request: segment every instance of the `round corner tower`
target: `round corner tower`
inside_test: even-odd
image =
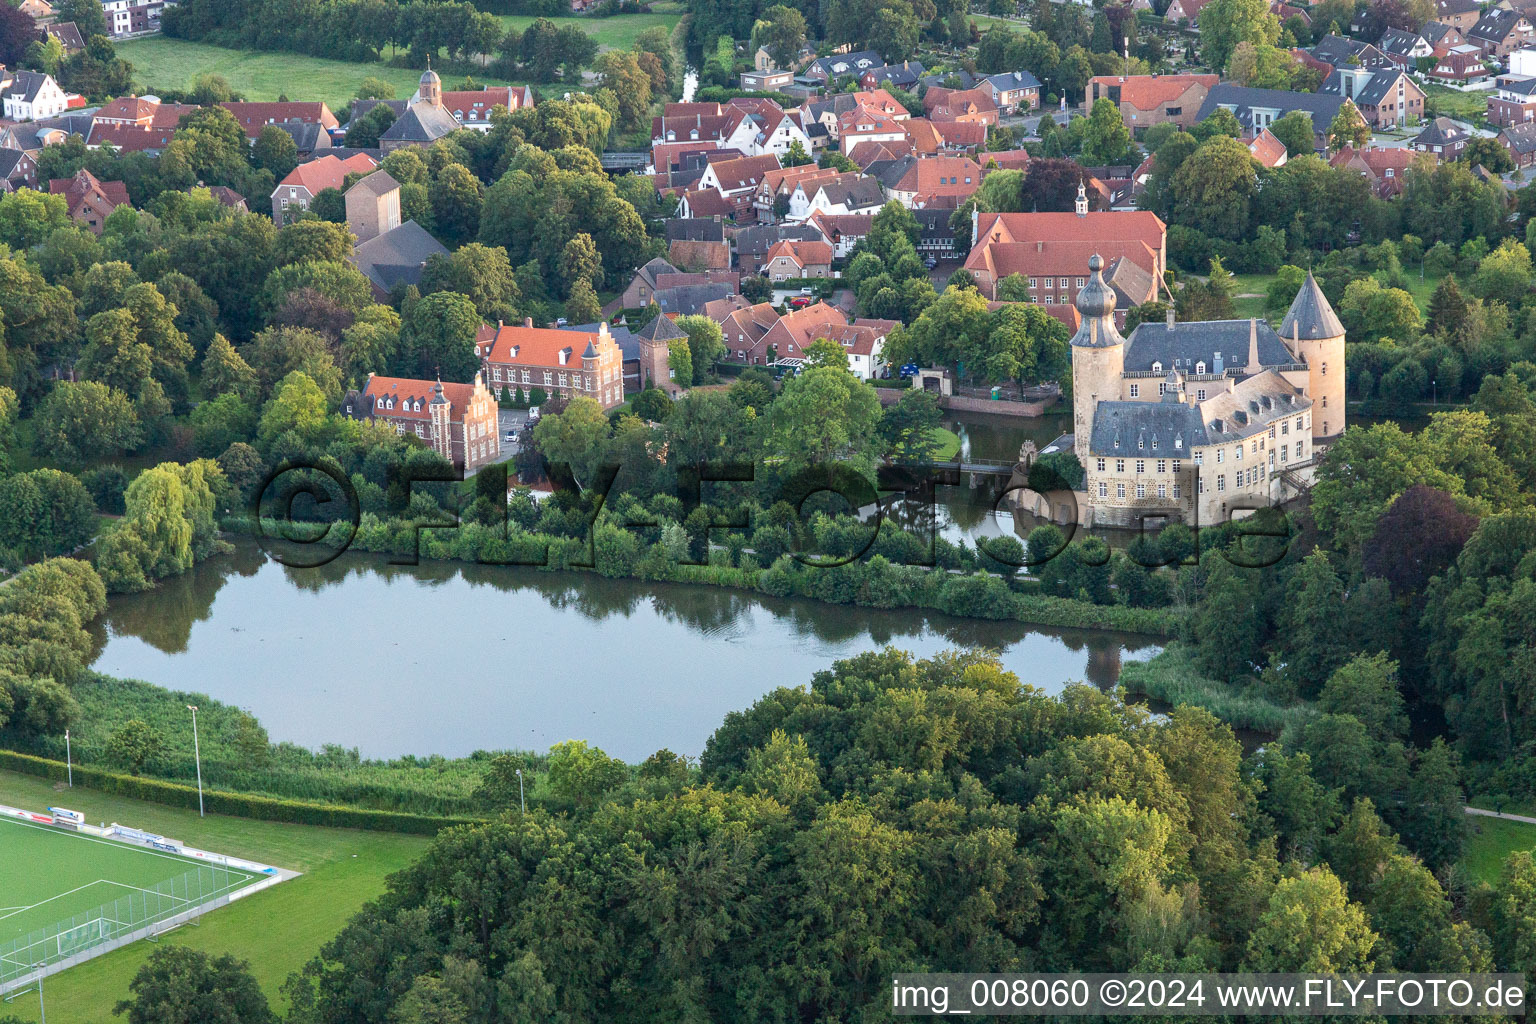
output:
[[[1096,407],[1100,401],[1118,401],[1121,395],[1124,360],[1124,340],[1114,323],[1115,293],[1102,279],[1103,259],[1095,253],[1089,260],[1090,278],[1076,296],[1075,305],[1080,317],[1080,325],[1071,340],[1074,451],[1080,463],[1087,466]]]
[[[1312,400],[1312,435],[1315,443],[1325,443],[1344,432],[1346,401],[1345,351],[1345,329],[1310,271],[1282,322],[1280,333],[1284,342],[1299,362],[1304,362],[1308,368],[1307,397]]]

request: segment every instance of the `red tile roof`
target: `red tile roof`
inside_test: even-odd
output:
[[[772,326],[763,339],[766,344],[792,343],[802,349],[817,337],[813,329],[829,324],[847,324],[847,317],[835,307],[819,301],[811,305],[783,316]],[[781,357],[788,355],[787,348],[778,352]]]
[[[297,166],[280,182],[279,186],[298,185],[307,189],[312,196],[327,188],[340,188],[348,174],[355,171],[370,172],[377,168],[377,162],[365,154],[355,154],[345,160],[332,155],[327,155]]]
[[[828,266],[832,260],[832,247],[826,242],[784,239],[778,242],[768,251],[764,259],[765,265],[779,258],[787,258],[803,269],[808,266]]]
[[[370,375],[362,393],[377,415],[430,422],[430,403],[434,396],[436,381]],[[474,383],[442,382],[444,396],[450,403],[450,420],[461,422],[474,392]],[[394,408],[377,409],[377,400],[395,398]]]
[[[250,138],[256,138],[267,124],[287,122],[316,123],[326,128],[338,127],[338,121],[325,103],[317,101],[286,102],[227,102],[220,104],[235,117]]]
[[[121,152],[137,152],[164,149],[174,137],[174,128],[157,128],[132,125],[98,123],[92,126],[87,144],[92,147],[109,144]]]
[[[1193,86],[1202,85],[1208,90],[1219,83],[1219,76],[1215,74],[1176,74],[1166,75],[1100,76],[1090,79],[1090,90],[1094,83],[1110,86],[1119,85],[1122,103],[1128,103],[1139,110],[1152,111],[1182,96]],[[1185,9],[1190,7],[1186,0]]]
[[[1267,168],[1274,168],[1282,164],[1288,155],[1286,146],[1266,127],[1260,134],[1248,143],[1249,151],[1260,164]]]
[[[485,340],[477,333],[477,354],[482,354],[488,362],[546,367],[571,366],[580,369],[582,365],[582,355],[589,344],[597,346],[601,335],[594,333],[524,326],[502,326],[496,330],[487,347]],[[560,355],[563,350],[566,354],[565,363],[561,362]]]
[[[82,168],[69,178],[49,180],[49,193],[66,197],[69,212],[72,216],[93,192],[101,196],[114,207],[131,205],[125,184],[120,181],[102,182],[90,172]]]

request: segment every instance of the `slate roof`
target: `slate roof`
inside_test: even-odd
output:
[[[669,242],[680,241],[724,242],[724,224],[711,218],[671,218],[664,222],[665,237]]]
[[[1216,373],[1216,358],[1219,353],[1225,370],[1242,369],[1248,362],[1251,332],[1257,339],[1260,365],[1268,367],[1294,365],[1296,361],[1279,336],[1265,321],[1223,320],[1219,321],[1176,322],[1170,331],[1165,321],[1143,322],[1134,330],[1126,344],[1124,355],[1125,372],[1154,372],[1154,363],[1160,364],[1160,372],[1176,369],[1183,373],[1194,373],[1197,364],[1203,362],[1207,373]]]
[[[18,70],[10,83],[0,90],[0,94],[11,98],[15,98],[28,102],[33,102],[50,77],[46,74],[32,71]]]
[[[658,290],[654,295],[654,300],[664,313],[674,313],[680,315],[693,315],[698,313],[707,302],[728,297],[736,291],[731,285],[724,283],[688,285]]]
[[[1027,71],[1015,71],[1002,73],[986,76],[984,80],[999,90],[1006,91],[1032,88],[1037,89],[1041,87],[1041,83],[1034,75]]]
[[[661,257],[656,257],[636,269],[636,275],[642,278],[648,286],[654,289],[657,277],[662,274],[674,274],[680,272],[677,268]]]
[[[291,122],[272,125],[291,136],[299,153],[312,153],[318,148],[329,148],[330,135],[320,124]],[[325,145],[321,144],[321,136],[324,135]]]
[[[379,137],[381,142],[432,142],[451,134],[461,126],[446,109],[423,102],[410,105],[395,123]]]
[[[666,341],[686,337],[685,332],[678,328],[672,319],[661,314],[633,333],[636,337],[652,341]]]
[[[1453,145],[1462,141],[1467,137],[1467,132],[1449,118],[1441,115],[1432,121],[1411,141],[1413,146]]]
[[[1177,453],[1208,444],[1204,420],[1198,408],[1178,402],[1143,401],[1101,401],[1095,409],[1089,447],[1092,454],[1102,456],[1176,457]]]
[[[0,148],[0,181],[7,181],[14,176],[19,177],[17,168],[21,161],[26,158],[26,153],[20,150]]]
[[[1501,43],[1515,29],[1524,15],[1523,11],[1497,8],[1493,8],[1487,11],[1467,33],[1468,38],[1475,37],[1494,44]]]
[[[1502,132],[1502,138],[1506,146],[1514,152],[1524,154],[1536,151],[1536,122],[1527,122],[1521,125],[1506,127]]]
[[[1312,274],[1310,272],[1283,320],[1280,331],[1284,337],[1320,338],[1342,336],[1345,330]]]
[[[72,54],[84,49],[85,43],[75,22],[68,21],[46,25],[44,29],[47,34],[58,39],[67,54]]]
[[[876,51],[863,51],[820,58],[810,63],[801,72],[802,76],[821,75],[830,78],[836,78],[848,75],[856,76],[870,69],[886,66],[883,59]]]
[[[1378,42],[1376,46],[1384,52],[1406,57],[1420,43],[1425,41],[1418,34],[1397,29],[1389,28],[1384,33]]]
[[[1250,436],[1267,430],[1270,424],[1310,408],[1313,403],[1274,370],[1267,370],[1238,383],[1229,391],[1219,393],[1197,407],[1204,417],[1204,430],[1208,443],[1220,443]]]
[[[1253,108],[1278,109],[1283,114],[1298,110],[1308,113],[1313,121],[1315,131],[1324,135],[1345,100],[1337,95],[1302,93],[1280,90],[1247,88],[1228,84],[1219,84],[1211,88],[1197,116],[1202,121],[1222,105],[1231,108],[1240,124],[1251,129]]]
[[[385,171],[377,170],[360,179],[347,191],[348,195],[355,193],[382,196],[400,187],[400,183]]]
[[[909,61],[902,64],[890,65],[869,69],[863,74],[873,74],[880,84],[893,84],[904,89],[916,83],[924,73],[925,69],[919,61]]]
[[[777,242],[784,239],[811,240],[821,239],[823,235],[814,228],[806,225],[773,224],[748,227],[738,232],[735,237],[736,252],[740,255],[757,255],[766,253]]]
[[[357,267],[373,284],[386,294],[398,283],[419,284],[425,263],[433,255],[446,255],[448,251],[414,220],[410,220],[355,247],[354,258]]]
[[[639,346],[637,336],[626,326],[617,326],[609,325],[610,336],[620,349],[624,360],[634,360],[639,358]],[[579,332],[596,336],[599,332],[600,322],[580,325],[570,325],[556,328],[563,331]],[[593,349],[593,343],[589,340],[589,349]]]

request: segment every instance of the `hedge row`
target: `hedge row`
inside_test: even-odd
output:
[[[432,835],[446,827],[469,823],[470,819],[422,815],[370,809],[359,809],[204,789],[203,802],[208,812],[255,819],[306,825]],[[89,766],[73,767],[74,782],[105,793],[187,809],[198,808],[198,792],[195,786],[111,772]],[[68,777],[68,767],[64,762],[0,749],[0,768],[62,782]]]

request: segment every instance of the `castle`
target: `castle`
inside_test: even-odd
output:
[[[1140,323],[1126,340],[1114,325],[1115,292],[1103,279],[1104,260],[1096,254],[1089,259],[1090,279],[1074,299],[1081,321],[1072,341],[1073,432],[1045,450],[1071,448],[1085,471],[1085,491],[1077,493],[1077,520],[1087,526],[1139,527],[1145,517],[1212,525],[1229,520],[1234,513],[1277,504],[1309,488],[1319,453],[1345,429],[1345,330],[1310,272],[1277,332],[1258,319],[1176,323],[1170,310],[1166,322]]]

